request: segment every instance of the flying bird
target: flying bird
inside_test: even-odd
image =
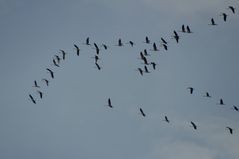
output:
[[[41,80],[45,82],[48,87],[49,85],[49,81],[47,79],[43,79]]]
[[[140,68],[138,68],[138,70],[141,76],[143,76],[143,70]]]
[[[234,110],[238,112],[239,110],[239,108],[238,107],[234,105],[233,108]]]
[[[233,129],[230,127],[226,127],[229,131],[230,134],[233,134]]]
[[[141,109],[143,108],[140,108],[140,112],[143,117],[145,117],[146,116],[143,110]]]
[[[175,30],[174,29],[174,34],[173,39],[174,37],[177,43],[179,42],[179,36]]]
[[[145,65],[144,67],[145,73],[150,73],[148,70],[147,66]]]
[[[153,43],[153,51],[159,51],[156,45],[156,43]]]
[[[165,116],[164,118],[164,122],[165,120],[168,124],[170,121],[169,121],[167,116]]]
[[[80,49],[75,43],[74,46],[75,47],[77,52],[77,56],[79,56],[80,50]]]
[[[211,24],[208,25],[217,25],[214,20],[215,19],[211,18]]]
[[[96,66],[98,70],[101,70],[101,68],[98,63],[95,63]]]
[[[191,124],[195,130],[197,129],[197,125],[193,122],[191,120]]]
[[[222,13],[221,16],[223,16],[223,19],[226,23],[227,17],[228,15],[226,13]]]
[[[210,98],[211,96],[207,91],[206,94],[203,96],[206,97]]]
[[[152,64],[154,71],[156,68],[156,63],[155,62],[151,62],[151,66]]]
[[[60,67],[55,60],[54,58],[53,60],[53,64],[58,67]]]
[[[185,26],[183,24],[182,27],[180,28],[182,28],[181,32],[185,33],[186,31],[185,30]]]
[[[118,41],[118,45],[116,46],[121,46],[119,47],[123,46],[122,40],[120,38]]]
[[[143,60],[145,65],[149,65],[146,57],[144,56],[142,60]]]
[[[36,80],[34,80],[34,86],[32,87],[40,88],[40,86],[38,85]]]
[[[42,92],[38,90],[39,91],[37,91],[41,99],[43,98],[43,92]]]
[[[106,51],[108,49],[107,45],[103,44],[102,45]]]
[[[94,45],[96,50],[96,54],[99,54],[100,49],[99,48],[97,44],[95,42]]]
[[[54,79],[54,72],[48,68],[46,69],[50,74],[52,79]]]
[[[166,50],[167,52],[168,48],[166,44],[162,44],[165,50]]]
[[[161,40],[163,44],[167,44],[167,41],[161,37]]]
[[[147,35],[145,38],[145,42],[146,44],[150,44],[150,41]]]
[[[56,58],[58,65],[60,62],[61,58],[57,55],[55,55],[55,59]]]
[[[36,103],[36,101],[30,93],[29,96],[31,100],[35,105]]]
[[[99,59],[100,58],[96,55],[94,56],[95,62],[96,63],[97,63]]]
[[[222,100],[224,99],[220,99],[219,103],[217,104],[221,105],[225,105],[224,101]]]
[[[193,95],[194,88],[190,87],[186,88],[189,89],[191,95],[192,93]]]
[[[235,13],[235,7],[231,6],[227,6],[229,7],[227,8],[231,10],[234,15]]]
[[[85,44],[88,45],[90,45],[89,38],[90,37],[87,37],[86,42]]]
[[[187,29],[187,33],[192,33],[192,32],[188,25],[187,24],[186,31]]]
[[[65,60],[66,52],[64,50],[60,50],[62,54],[62,59]]]
[[[149,55],[146,49],[144,49],[144,54],[145,56],[149,56]]]
[[[132,41],[130,41],[126,44],[130,44],[131,48],[132,47],[134,46],[134,42]]]
[[[112,99],[108,98],[108,105],[106,106],[110,106],[108,107],[113,108],[112,103],[111,105],[111,100]]]

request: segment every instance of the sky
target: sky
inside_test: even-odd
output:
[[[53,0],[49,1],[15,0],[0,0],[0,71],[1,75],[0,90],[0,159],[58,159],[93,158],[106,159],[110,158],[119,159],[125,158],[152,159],[160,158],[175,159],[222,159],[226,158],[238,159],[239,135],[239,112],[232,109],[233,105],[239,106],[238,89],[239,74],[238,65],[239,1],[233,0],[126,0]],[[144,67],[139,54],[143,49],[147,49],[150,55],[146,59],[157,63],[155,71],[148,65],[150,73],[141,76],[136,69]],[[84,45],[87,36],[91,39],[89,43],[106,44],[110,47],[106,50],[100,47],[99,64],[103,68],[99,71],[94,64],[95,51],[93,47]],[[67,52],[66,59],[60,62],[60,68],[55,67],[52,62],[54,55],[61,55],[59,49]],[[150,51],[153,45],[143,43],[146,36],[160,48],[158,52]],[[189,25],[193,33],[187,34],[179,32],[182,24]],[[169,42],[167,52],[160,45],[161,36]],[[56,78],[51,79],[45,68],[53,69]],[[180,38],[178,43],[172,38],[174,30],[178,32]],[[76,55],[74,44],[80,46],[80,56]],[[224,22],[220,13],[228,13],[228,20]],[[120,37],[124,43],[123,47],[115,46]],[[235,15],[227,8],[231,5],[237,9]],[[41,81],[42,77],[50,80],[48,87]],[[112,101],[113,109],[106,106],[109,97]],[[29,93],[37,100],[34,105],[29,98]],[[226,126],[232,127],[234,131],[232,135],[227,131]],[[218,26],[208,25],[212,17]],[[33,87],[35,79],[40,86],[39,90]],[[224,106],[217,105],[221,98],[226,102]],[[192,120],[199,128],[195,131],[191,125]],[[40,99],[37,90],[43,91],[43,99]],[[194,93],[190,95],[188,87],[195,88]],[[212,98],[204,98],[205,92],[209,92]],[[139,108],[143,109],[146,115],[144,118],[140,113]],[[170,123],[163,122],[164,116],[168,116]],[[127,44],[130,40],[135,43],[134,48]]]

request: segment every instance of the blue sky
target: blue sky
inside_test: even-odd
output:
[[[7,159],[22,158],[26,159],[34,158],[39,159],[90,158],[133,158],[148,159],[164,158],[171,159],[175,158],[184,159],[194,158],[217,159],[229,158],[238,159],[239,135],[238,112],[231,109],[233,105],[238,105],[239,101],[237,96],[239,88],[238,50],[239,2],[234,0],[227,1],[187,0],[130,0],[112,1],[106,0],[32,1],[0,0],[0,15],[1,19],[0,42],[1,101],[0,114],[0,158]],[[142,43],[146,35],[159,46],[161,36],[169,42],[167,52],[162,49],[158,52],[149,51],[150,55],[147,60],[157,62],[157,68],[154,72],[150,66],[150,73],[142,76],[136,71],[138,67],[144,67],[139,59],[139,52],[145,49],[151,50],[153,46]],[[91,47],[82,45],[89,36],[91,43],[104,44],[109,45],[109,49],[100,51],[100,65],[103,69],[98,71],[94,63],[95,50]],[[180,40],[178,44],[171,38],[174,30],[179,31],[182,24],[189,25],[194,34],[180,34]],[[61,61],[60,68],[54,67],[52,60],[53,56],[59,53],[60,48],[68,53],[65,61]],[[55,73],[55,79],[50,81],[48,88],[40,79],[50,77],[45,68],[51,68]],[[33,85],[33,80],[37,80],[44,94],[41,101]],[[133,48],[126,44],[122,47],[115,46],[120,37],[124,44],[130,40],[136,42]],[[81,49],[80,56],[76,56],[73,44],[79,45]],[[228,21],[224,23],[220,15],[223,11],[228,14]],[[29,93],[36,97],[37,105],[33,104],[28,98]],[[230,5],[236,6],[235,16],[226,8]],[[198,130],[194,131],[190,125],[190,121],[194,121],[198,126]],[[114,109],[105,107],[110,96]],[[190,95],[186,88],[190,86],[195,88],[194,94]],[[226,126],[231,126],[234,130],[233,136],[226,130]],[[215,19],[217,26],[209,26],[211,17]],[[146,118],[142,117],[139,112],[140,107],[146,112]],[[217,105],[220,98],[224,99],[226,106]],[[207,90],[212,95],[211,99],[203,97]],[[169,125],[163,121],[165,114],[170,119]]]

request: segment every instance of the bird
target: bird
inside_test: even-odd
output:
[[[193,122],[191,120],[191,124],[195,130],[197,129],[197,125]]]
[[[145,65],[149,65],[146,57],[144,56],[142,60],[143,60]]]
[[[97,44],[95,42],[94,45],[96,50],[96,54],[99,54],[99,50],[100,50]]]
[[[174,31],[174,36],[173,36],[178,44],[179,41],[179,36],[175,30]]]
[[[182,27],[180,28],[182,28],[181,32],[185,33],[186,31],[185,30],[185,26],[183,24]]]
[[[190,90],[190,94],[193,94],[194,88],[190,87],[186,88]]]
[[[102,45],[106,51],[108,49],[107,45],[103,44]]]
[[[108,98],[108,105],[106,106],[110,106],[108,107],[113,108],[112,103],[111,105],[111,100],[112,99]]]
[[[66,52],[64,50],[60,50],[62,54],[62,59],[65,60]]]
[[[238,107],[234,105],[233,104],[233,108],[235,111],[239,111]]]
[[[150,73],[148,70],[147,66],[145,65],[144,67],[145,73]]]
[[[58,67],[60,67],[55,60],[54,58],[53,60],[53,64]]]
[[[229,7],[227,8],[231,10],[234,15],[235,13],[235,7],[231,6],[227,6]]]
[[[55,57],[58,64],[60,64],[60,62],[61,58],[57,55],[53,56]]]
[[[145,42],[146,44],[150,44],[150,41],[147,35],[145,38]]]
[[[153,43],[153,51],[159,51],[156,45],[156,43]]]
[[[210,98],[211,96],[207,91],[205,96],[204,94],[204,97],[206,97]]]
[[[186,31],[187,29],[187,33],[192,33],[192,32],[188,25],[187,24]]]
[[[227,126],[226,128],[228,129],[230,134],[233,134],[233,129],[232,128]]]
[[[170,121],[169,121],[167,116],[165,116],[164,118],[164,122],[165,120],[168,124]]]
[[[167,44],[167,41],[165,39],[161,37],[161,40],[163,44]]]
[[[40,86],[38,85],[36,80],[34,80],[34,86],[32,87],[40,88]]]
[[[48,87],[49,85],[49,81],[48,80],[44,78],[44,79],[41,80],[45,82]]]
[[[29,96],[31,100],[35,105],[36,103],[36,101],[30,93]]]
[[[155,62],[151,62],[151,66],[152,64],[154,71],[156,68],[156,63]]]
[[[144,54],[145,56],[149,56],[149,55],[146,49],[144,49]]]
[[[126,44],[130,44],[131,48],[132,47],[134,46],[134,42],[132,41],[130,41]]]
[[[37,91],[41,99],[43,98],[43,92],[42,92],[38,90],[39,91]]]
[[[222,13],[221,16],[223,16],[223,19],[226,23],[227,17],[228,15],[226,13]]]
[[[211,24],[208,25],[217,25],[214,20],[215,19],[211,18]]]
[[[143,60],[145,57],[143,53],[141,51],[140,53],[140,58]]]
[[[50,73],[52,79],[54,79],[54,72],[48,68],[45,69]]]
[[[121,46],[119,47],[123,46],[122,40],[120,39],[118,39],[118,45],[116,46]]]
[[[143,117],[145,117],[146,116],[143,110],[141,109],[143,108],[140,108],[140,112]]]
[[[138,68],[138,70],[141,76],[143,76],[143,70],[140,68]]]
[[[86,44],[85,42],[86,45],[90,45],[89,38],[88,36],[86,39]]]
[[[162,44],[162,45],[167,52],[168,48],[166,44]]]
[[[94,56],[95,62],[96,63],[97,63],[99,59],[100,58],[96,55]]]
[[[101,70],[101,68],[98,63],[95,63],[96,66],[98,70]]]
[[[80,49],[75,43],[74,46],[76,48],[77,52],[77,56],[79,56],[80,50]]]
[[[220,99],[219,103],[217,104],[221,105],[225,105],[224,101],[222,100],[224,99]]]

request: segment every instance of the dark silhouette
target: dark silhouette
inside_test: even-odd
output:
[[[41,80],[45,82],[48,87],[49,85],[49,81],[47,79],[43,79]]]
[[[190,87],[186,88],[189,89],[191,95],[192,93],[193,95],[194,88]]]
[[[108,98],[108,105],[107,106],[111,108],[113,108],[112,103],[111,105],[111,100],[112,99]]]
[[[74,46],[75,47],[77,52],[77,56],[79,56],[80,50],[80,49],[75,43]]]
[[[214,20],[215,19],[211,18],[211,24],[208,25],[217,25]]]
[[[38,90],[39,91],[37,91],[41,99],[43,98],[43,92],[42,92]]]
[[[34,86],[32,87],[40,88],[39,84],[38,86],[36,79],[34,82]]]
[[[140,108],[140,112],[143,117],[145,117],[146,116],[143,110],[141,109],[143,108]]]
[[[156,63],[155,62],[151,62],[151,66],[152,64],[154,71],[156,68]]]
[[[197,125],[193,122],[191,120],[191,124],[195,130],[197,129]]]
[[[52,79],[54,79],[54,72],[48,68],[46,69],[50,74]]]
[[[235,13],[235,8],[232,6],[228,6],[228,10],[229,8],[231,10],[234,15]]]
[[[101,67],[97,64],[99,63],[95,63],[96,66],[98,70],[101,70]]]
[[[226,127],[229,131],[230,134],[233,134],[233,129],[230,127]]]
[[[35,105],[36,103],[36,102],[32,95],[30,93],[29,96],[31,100]]]

